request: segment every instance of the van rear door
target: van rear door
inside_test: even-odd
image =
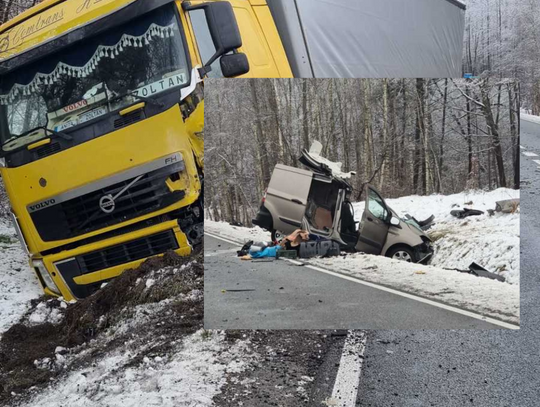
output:
[[[379,193],[374,187],[367,185],[365,192],[365,207],[361,222],[359,229],[359,237],[356,249],[363,252],[371,254],[380,254],[386,241],[390,225],[389,220],[392,215],[392,213]]]
[[[280,164],[276,164],[266,194],[265,206],[272,215],[274,229],[285,233],[289,233],[300,227],[306,209],[307,201],[312,182],[313,172]]]

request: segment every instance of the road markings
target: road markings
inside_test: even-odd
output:
[[[524,149],[526,148],[520,145],[521,150],[522,149]]]
[[[363,280],[347,275],[321,268],[308,263],[290,259],[282,259],[296,265],[302,265],[307,268],[340,278],[363,285],[400,296],[436,307],[473,318],[479,320],[508,329],[512,329],[515,330],[520,329],[520,326],[513,323],[509,323],[470,311],[418,296],[374,283]],[[205,234],[222,241],[237,245],[243,244],[205,231]]]
[[[235,245],[242,244],[241,242],[231,240],[227,238],[222,237],[209,232],[205,231],[205,235],[207,235],[216,239],[218,239]]]
[[[530,152],[522,152],[523,155],[530,157],[534,157],[538,156],[537,154]]]
[[[534,162],[538,165],[540,166],[540,160],[531,160]]]
[[[224,254],[235,253],[239,250],[235,249],[229,249],[225,250],[217,250],[213,252],[205,252],[204,255],[205,257],[209,257],[218,256]]]
[[[367,337],[365,333],[356,331],[349,331],[349,332],[344,344],[339,366],[331,398],[326,401],[327,405],[342,407],[352,407],[356,406],[358,390],[361,374]]]

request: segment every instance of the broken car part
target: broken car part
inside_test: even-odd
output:
[[[471,216],[475,216],[484,214],[484,212],[479,210],[464,208],[460,210],[452,210],[450,213],[451,215],[460,219]]]

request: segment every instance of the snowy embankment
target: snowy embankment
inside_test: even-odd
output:
[[[240,341],[232,345],[225,340],[224,332],[201,330],[177,342],[168,355],[145,357],[140,360],[141,353],[151,352],[151,344],[144,349],[136,349],[128,342],[125,347],[96,360],[91,366],[71,372],[57,383],[38,393],[25,406],[56,407],[60,405],[68,405],[85,407],[98,406],[114,406],[133,407],[147,405],[170,407],[179,406],[213,406],[213,398],[221,392],[221,388],[226,382],[227,375],[239,373],[245,369],[250,358],[248,341]]]
[[[9,355],[4,366],[0,365],[0,405],[56,407],[60,405],[95,406],[130,406],[151,405],[172,407],[181,405],[208,407],[214,405],[213,399],[231,377],[249,368],[258,358],[246,336],[233,340],[226,338],[225,332],[203,330],[203,268],[201,255],[186,259],[167,254],[162,258],[149,260],[136,270],[130,270],[108,284],[92,296],[73,304],[52,299],[36,304],[5,334],[0,343],[0,355],[10,349]]]
[[[447,196],[435,195],[423,197],[415,196],[387,200],[388,205],[401,215],[408,213],[420,220],[434,214],[436,224],[429,232],[438,237],[436,241],[437,252],[430,266],[398,262],[381,256],[366,255],[360,253],[337,257],[311,259],[309,263],[334,271],[354,276],[364,280],[381,284],[474,311],[489,316],[515,323],[519,322],[519,212],[512,214],[496,214],[491,217],[487,214],[459,220],[450,215],[450,210],[465,207],[483,210],[494,209],[496,200],[519,198],[519,191],[503,189],[490,192],[477,191]],[[256,228],[251,229],[231,226],[226,223],[205,220],[205,231],[240,242],[248,240],[269,240],[269,232]],[[509,284],[445,269],[450,268],[465,269],[473,261],[506,277]],[[354,204],[356,218],[360,219],[364,202]]]
[[[536,123],[540,124],[540,116],[533,115],[525,113],[522,111],[520,114],[520,119]]]
[[[477,191],[471,191],[451,195],[411,196],[395,199],[387,199],[386,203],[401,216],[409,214],[419,220],[427,218],[433,214],[435,218],[435,225],[427,232],[435,242],[436,250],[430,265],[446,268],[467,269],[470,264],[474,262],[489,270],[505,277],[510,284],[519,284],[519,271],[520,219],[519,208],[513,214],[497,213],[490,217],[488,210],[494,210],[497,201],[520,198],[520,190],[501,188],[491,192]],[[459,219],[450,214],[451,210],[465,208],[483,210],[483,215],[475,216]],[[354,204],[356,220],[360,220],[363,210],[364,202]]]
[[[0,336],[30,308],[30,300],[37,298],[43,294],[41,287],[34,272],[30,269],[28,258],[22,249],[20,244],[16,236],[16,232],[6,220],[0,218]]]

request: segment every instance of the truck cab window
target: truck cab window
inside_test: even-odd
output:
[[[216,49],[212,40],[204,10],[191,10],[189,13],[197,45],[203,64],[210,60],[210,58],[216,53]],[[212,70],[206,75],[210,78],[223,78],[219,58],[211,65]]]
[[[163,92],[185,86],[189,83],[190,72],[187,56],[182,41],[181,28],[169,5],[136,18],[127,24],[112,28],[94,37],[89,37],[56,53],[44,55],[39,61],[15,70],[0,78],[0,120],[8,124],[0,127],[0,145],[4,153],[14,151],[34,141],[37,136],[32,130],[42,127],[57,131],[67,130],[133,104],[141,97],[158,97]]]

